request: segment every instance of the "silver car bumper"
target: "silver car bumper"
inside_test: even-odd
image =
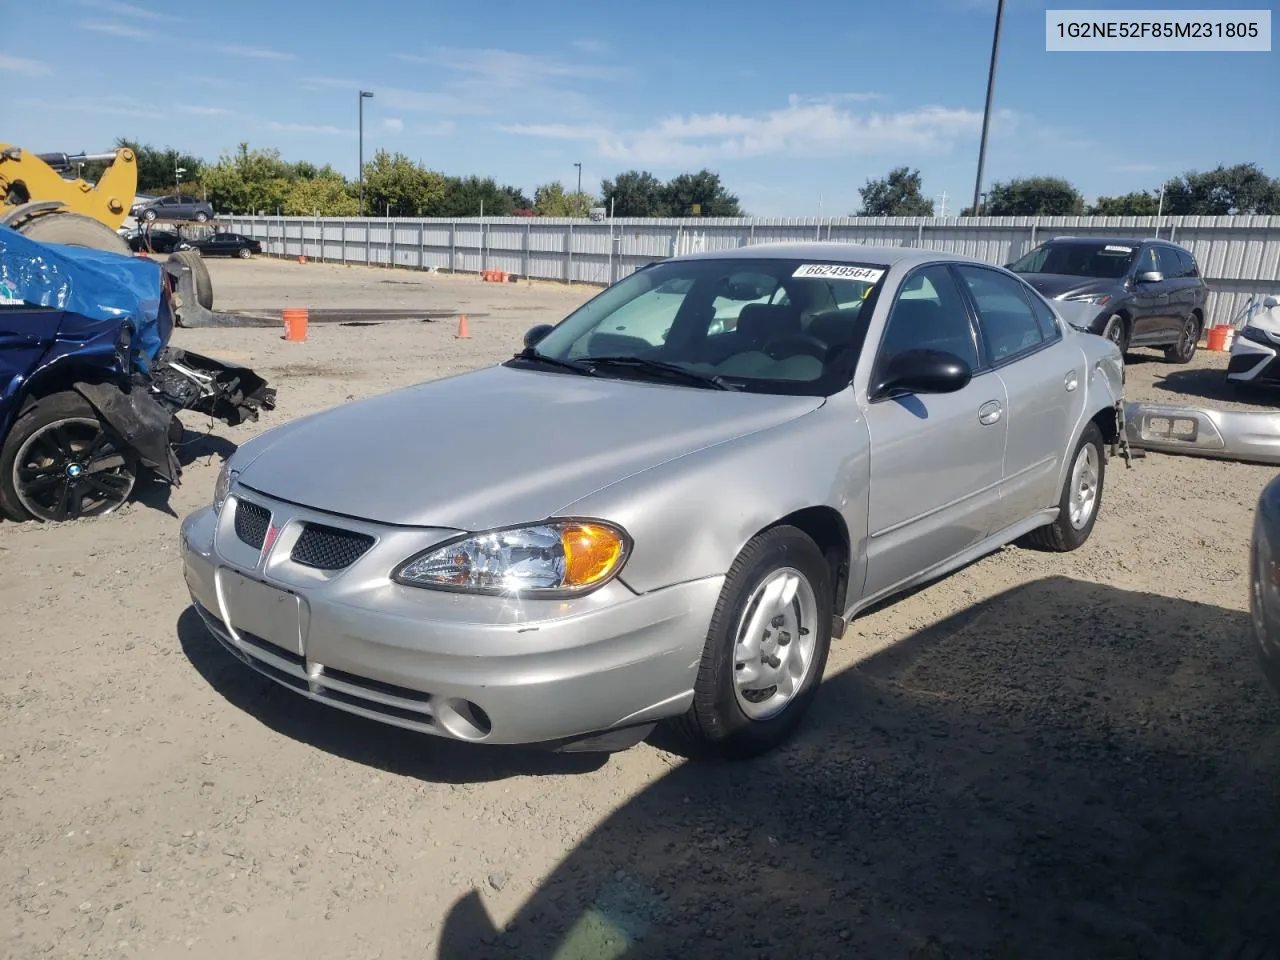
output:
[[[453,533],[386,528],[310,511],[251,492],[252,502],[271,511],[270,526],[280,532],[262,551],[239,537],[234,520],[239,501],[232,495],[217,515],[207,506],[187,517],[180,528],[184,573],[194,605],[221,644],[247,665],[299,694],[349,712],[416,731],[460,740],[512,744],[546,743],[651,722],[687,710],[705,637],[724,578],[714,577],[639,595],[615,581],[587,596],[567,601],[474,596],[401,586],[388,579],[396,563]],[[367,536],[375,543],[338,572],[322,571],[291,559],[307,524],[324,524]]]
[[[1280,464],[1280,412],[1219,410],[1192,406],[1131,402],[1125,408],[1126,435],[1131,447],[1159,452],[1188,454],[1261,463]]]

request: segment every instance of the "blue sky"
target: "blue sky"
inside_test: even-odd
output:
[[[147,0],[47,0],[26,6],[21,37],[58,36],[60,45],[0,41],[0,73],[8,93],[3,139],[36,151],[104,150],[120,135],[213,158],[242,142],[279,148],[286,159],[329,163],[353,177],[357,168],[356,93],[362,87],[376,94],[365,102],[365,155],[386,147],[449,173],[478,173],[526,188],[556,179],[573,189],[581,161],[584,189],[624,169],[647,169],[662,177],[705,166],[715,169],[752,214],[778,216],[844,215],[856,210],[865,180],[903,163],[921,169],[927,195],[946,193],[948,214],[971,201],[996,0],[899,0],[895,2],[650,0],[643,4],[492,0],[482,3],[223,0],[213,5]],[[1187,170],[1250,160],[1280,176],[1280,53],[1046,53],[1044,3],[1007,0],[985,181],[1028,175],[1066,175],[1089,197],[1146,188]],[[1162,8],[1205,7],[1163,1]]]

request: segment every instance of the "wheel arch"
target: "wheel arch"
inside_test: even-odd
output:
[[[833,590],[833,610],[839,613],[845,609],[849,583],[851,562],[851,542],[846,521],[840,512],[827,505],[817,505],[796,510],[767,525],[755,533],[752,538],[780,526],[793,526],[809,536],[816,544],[826,559],[830,571]]]

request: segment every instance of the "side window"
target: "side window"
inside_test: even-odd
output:
[[[999,363],[1040,345],[1045,339],[1041,326],[1018,282],[995,271],[962,264],[958,269],[977,305],[980,325],[993,363]]]
[[[1195,278],[1200,276],[1198,265],[1193,255],[1189,252],[1185,250],[1178,250],[1178,255],[1183,267],[1183,276],[1190,278]]]
[[[957,355],[973,368],[978,367],[978,355],[966,306],[953,277],[945,263],[921,268],[908,276],[896,294],[880,346],[880,363],[906,350],[923,348],[947,351]]]
[[[1056,317],[1049,305],[1035,292],[1024,289],[1023,292],[1039,324],[1042,335],[1047,342],[1058,338],[1062,335]]]
[[[1159,259],[1160,269],[1166,279],[1177,279],[1182,277],[1185,273],[1182,260],[1179,256],[1177,249],[1170,246],[1162,246],[1157,249]]]

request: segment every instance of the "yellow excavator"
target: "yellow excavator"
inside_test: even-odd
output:
[[[100,249],[130,255],[130,247],[118,232],[134,202],[138,180],[137,159],[133,150],[123,146],[113,152],[96,154],[34,153],[0,142],[0,223],[37,241]],[[170,258],[189,267],[197,294],[190,306],[213,307],[212,281],[199,253],[192,249],[174,252]],[[81,178],[65,179],[61,174],[85,163],[109,163],[94,185]]]
[[[15,146],[0,143],[0,223],[35,240],[101,249],[128,254],[130,249],[117,232],[133,205],[137,184],[137,160],[131,148],[121,148],[111,153],[91,154],[35,154]],[[79,164],[108,161],[109,165],[94,185],[78,177],[72,181],[61,175]]]

